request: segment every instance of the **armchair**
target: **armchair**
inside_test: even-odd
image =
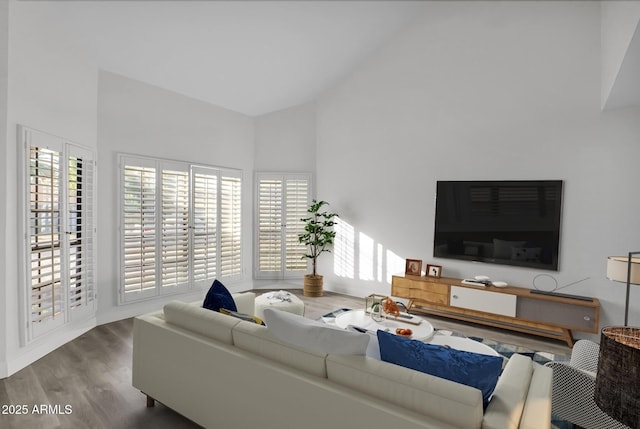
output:
[[[599,351],[599,345],[587,340],[579,340],[574,345],[570,361],[555,361],[545,364],[553,370],[552,393],[552,415],[568,421],[585,429],[630,429],[629,427],[615,420],[601,410],[594,401],[594,393]]]

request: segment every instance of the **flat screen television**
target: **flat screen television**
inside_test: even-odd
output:
[[[473,261],[558,271],[563,184],[561,180],[517,181],[437,181],[434,244],[434,257]]]

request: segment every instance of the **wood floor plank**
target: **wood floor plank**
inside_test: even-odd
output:
[[[72,414],[56,414],[0,415],[0,428],[33,429],[68,428],[117,429],[121,428],[136,429],[179,429],[198,428],[196,424],[159,403],[153,408],[146,408],[146,396],[131,386],[132,339],[133,319],[127,319],[99,326],[66,344],[10,377],[0,380],[0,404],[26,404],[30,407],[42,405],[71,405]],[[437,328],[458,331],[466,335],[493,339],[497,341],[560,354],[569,354],[570,350],[564,343],[492,328],[435,317],[427,318]],[[329,312],[343,307],[356,309],[364,307],[364,297],[353,297],[327,291],[323,297],[313,298],[305,297],[300,289],[288,289],[305,302],[305,318],[316,319]],[[255,290],[258,295],[269,290]]]
[[[4,383],[8,395],[9,405],[16,407],[26,407],[18,413],[11,413],[8,415],[2,415],[2,427],[21,428],[48,428],[57,427],[61,424],[56,414],[43,414],[39,412],[33,412],[34,408],[48,403],[48,398],[33,367],[33,365],[20,371],[7,379]]]

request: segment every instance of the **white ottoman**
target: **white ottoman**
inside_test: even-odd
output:
[[[264,319],[264,309],[269,308],[275,308],[298,315],[304,315],[304,302],[296,296],[286,291],[282,291],[264,293],[255,298],[255,316]]]

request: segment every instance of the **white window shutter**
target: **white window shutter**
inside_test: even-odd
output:
[[[192,226],[192,270],[195,287],[204,287],[210,284],[217,274],[218,208],[218,175],[216,170],[197,167],[193,167],[192,172],[192,199],[193,203]]]
[[[242,276],[242,242],[241,238],[242,232],[241,218],[242,214],[241,205],[241,177],[224,172],[221,175],[220,202],[220,277],[228,279]]]
[[[299,243],[298,237],[304,230],[306,224],[300,220],[308,216],[307,210],[309,205],[309,179],[291,178],[286,180],[286,204],[285,208],[286,216],[286,254],[286,261],[285,272],[303,272],[307,270],[308,262],[304,256],[307,250],[304,244]]]
[[[82,317],[95,310],[95,239],[94,214],[95,174],[95,163],[91,152],[85,149],[73,146],[68,146],[67,185],[66,205],[67,209],[66,228],[68,255],[67,265],[69,282],[68,291],[68,298],[72,318]]]
[[[30,276],[30,321],[34,337],[64,323],[65,313],[65,301],[61,273],[61,184],[61,175],[62,149],[61,145],[48,142],[40,147],[36,134],[29,149],[30,183],[29,198]]]
[[[189,172],[177,170],[173,168],[169,169],[163,168],[162,173],[162,183],[161,228],[162,232],[161,241],[161,282],[163,291],[172,288],[188,287],[189,279],[189,241],[190,237],[189,228]]]
[[[258,225],[258,252],[257,256],[258,272],[263,273],[280,273],[282,270],[282,252],[283,254],[282,242],[283,220],[282,211],[283,189],[282,180],[278,178],[270,179],[266,178],[258,181],[258,208],[257,213],[258,217],[257,221]]]
[[[157,262],[156,261],[156,169],[154,163],[143,160],[134,160],[123,158],[122,163],[123,172],[121,220],[123,265],[122,270],[122,286],[124,295],[149,296],[155,295]]]

